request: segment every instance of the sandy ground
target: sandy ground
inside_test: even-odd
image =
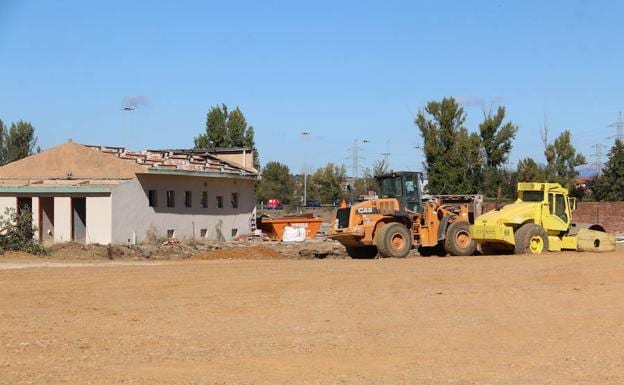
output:
[[[0,384],[482,384],[624,384],[624,252],[606,254],[550,253],[540,256],[500,256],[366,260],[175,261],[162,264],[104,264],[54,268],[5,269],[0,271]]]

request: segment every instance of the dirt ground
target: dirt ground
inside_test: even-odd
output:
[[[339,259],[261,260],[104,261],[100,263],[65,263],[65,267],[37,267],[0,270],[0,384],[490,384],[623,384],[624,376],[624,252],[604,254],[576,253],[548,253],[541,256],[496,256],[362,260]]]

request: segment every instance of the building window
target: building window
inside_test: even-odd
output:
[[[167,193],[167,207],[171,207],[169,208],[175,207],[175,191],[173,190],[168,190]]]
[[[148,194],[149,207],[157,207],[157,191],[155,190],[150,190],[149,189]]]
[[[190,208],[188,207],[192,207],[192,192],[190,191],[185,191],[185,207]]]
[[[200,237],[203,238],[207,238],[207,229],[200,229]]]
[[[231,231],[231,235],[232,237],[236,237],[238,234],[238,229],[236,228],[232,228]]]
[[[175,230],[173,229],[168,229],[167,232],[167,237],[171,239],[171,238],[175,238]]]
[[[234,208],[238,208],[238,202],[239,194],[237,193],[232,193],[231,196],[231,207]]]
[[[216,199],[216,207],[219,208],[223,208],[223,197],[221,196],[217,196]]]
[[[202,193],[201,202],[201,207],[203,208],[207,208],[208,206],[208,193],[207,191],[203,191]]]

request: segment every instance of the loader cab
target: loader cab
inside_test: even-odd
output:
[[[421,191],[422,173],[418,172],[392,172],[392,173],[381,175],[375,177],[378,185],[378,197],[381,199],[398,199],[401,211],[408,210],[416,212],[421,210],[422,204]]]

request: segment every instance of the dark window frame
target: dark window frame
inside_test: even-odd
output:
[[[231,198],[230,205],[231,203],[231,208],[237,209],[239,206],[239,193],[237,192],[232,192],[231,194]]]
[[[175,190],[167,190],[166,194],[167,206],[169,208],[174,208],[175,206]]]
[[[185,193],[185,207],[187,208],[191,208],[192,206],[192,191],[190,190],[186,190]]]
[[[202,191],[200,206],[203,208],[208,208],[209,204],[208,203],[208,191]]]
[[[151,207],[158,207],[158,198],[157,190],[148,190],[148,206]]]
[[[217,196],[216,197],[216,208],[223,208],[223,196],[219,195]]]

